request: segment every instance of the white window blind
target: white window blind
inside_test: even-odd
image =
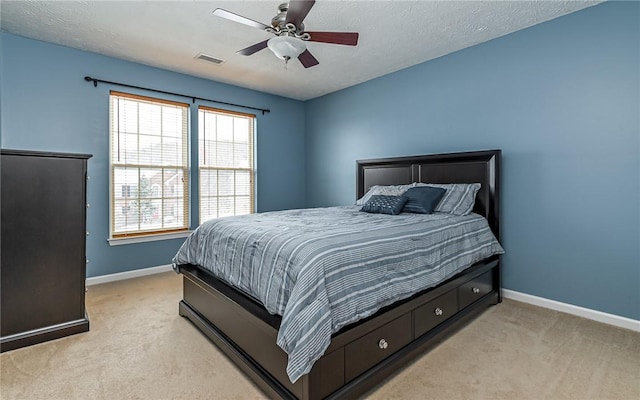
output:
[[[110,116],[111,148],[110,155],[111,177],[111,234],[113,238],[188,230],[189,217],[188,178],[188,105],[186,104],[116,92],[110,93]]]
[[[253,142],[255,115],[225,111],[201,106],[199,112],[199,199],[200,223],[213,218],[253,213],[255,208],[254,201],[254,175]]]

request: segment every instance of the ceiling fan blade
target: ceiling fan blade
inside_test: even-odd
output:
[[[307,1],[309,0],[290,0],[288,10],[286,16],[286,23],[293,23],[296,27],[300,27],[303,21],[315,3],[315,0]]]
[[[263,41],[238,51],[236,53],[241,55],[248,56],[253,54],[267,47],[267,43],[269,39]]]
[[[319,42],[344,45],[348,45],[353,46],[357,45],[358,41],[359,34],[351,32],[307,32],[310,36],[309,41],[315,42]]]
[[[263,30],[269,27],[268,26],[259,22],[250,19],[228,11],[220,8],[218,8],[213,11],[214,15],[236,22],[244,24],[253,27]]]
[[[299,60],[305,68],[309,68],[319,64],[319,61],[310,53],[308,49],[301,53],[298,57]]]

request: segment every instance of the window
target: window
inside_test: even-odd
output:
[[[110,213],[111,223],[111,237],[115,238],[182,231],[189,230],[188,168],[188,104],[179,103],[111,91],[110,97],[110,121],[111,149],[110,153],[111,185]]]
[[[255,115],[225,111],[201,106],[199,112],[199,201],[200,223],[213,218],[228,216],[248,214],[254,212],[254,183],[253,139]]]

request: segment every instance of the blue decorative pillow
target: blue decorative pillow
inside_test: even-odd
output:
[[[446,189],[427,186],[422,186],[420,187],[414,187],[406,191],[403,196],[407,198],[407,201],[402,211],[412,213],[428,214],[432,213],[446,192]]]
[[[404,206],[408,199],[402,196],[373,195],[363,206],[360,211],[371,213],[379,213],[383,214],[396,215],[400,214]]]

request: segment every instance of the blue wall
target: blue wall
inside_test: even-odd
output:
[[[355,200],[355,159],[501,148],[503,152],[502,211],[502,239],[505,249],[503,278],[505,288],[640,320],[640,215],[639,38],[640,4],[628,2],[605,3],[305,103],[306,140],[307,204],[313,206],[347,204]]]
[[[107,241],[109,233],[108,217],[109,170],[108,93],[112,89],[153,96],[156,94],[100,85],[96,88],[82,79],[86,75],[108,80],[125,82],[130,84],[271,109],[271,113],[265,115],[257,114],[257,209],[261,211],[305,207],[304,144],[304,103],[297,101],[124,61],[108,57],[2,33],[2,148],[85,153],[94,154],[89,163],[88,201],[91,205],[87,219],[88,229],[87,256],[90,261],[87,272],[90,277],[141,268],[168,264],[184,239],[178,239],[110,247]],[[197,140],[197,114],[192,110],[191,126],[192,140]],[[196,202],[192,203],[193,221],[198,221]],[[191,109],[196,110],[199,103],[216,107],[216,103],[198,102]],[[288,129],[280,129],[285,121]],[[185,101],[182,97],[173,100]]]
[[[258,211],[352,203],[355,197],[355,163],[356,159],[497,148],[503,149],[502,240],[507,252],[504,258],[504,283],[506,288],[640,320],[640,128],[639,31],[640,3],[609,2],[305,103],[24,38],[5,33],[0,34],[1,73],[0,142],[4,148],[91,153],[88,226],[88,277],[169,263],[182,239],[112,247],[108,246],[108,85],[92,86],[81,79],[85,75],[272,109],[271,114],[257,116]],[[197,132],[197,119],[192,118],[192,132]],[[289,129],[279,129],[285,120]]]

